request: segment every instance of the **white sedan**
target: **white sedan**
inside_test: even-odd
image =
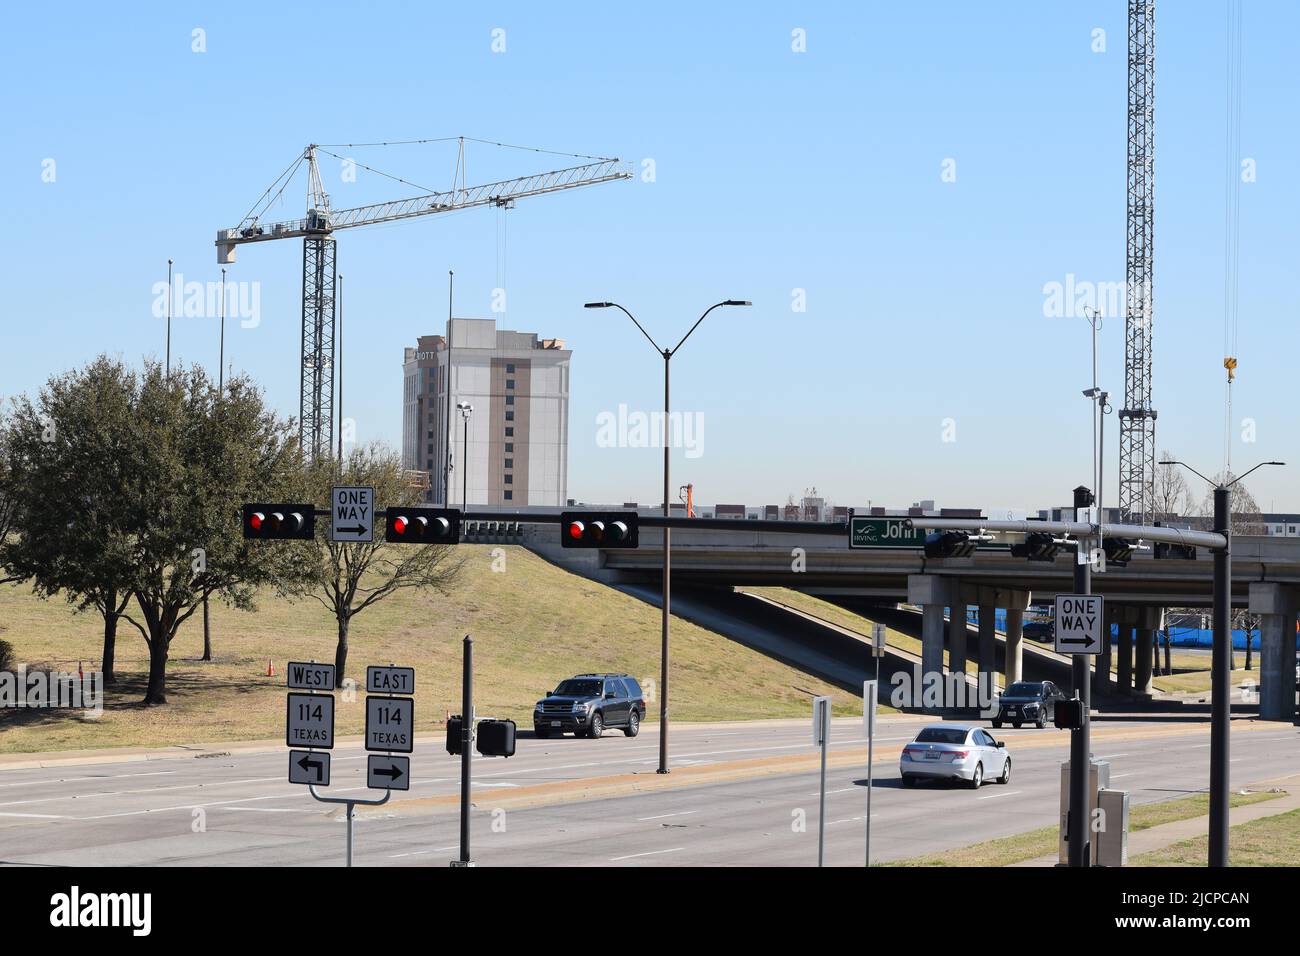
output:
[[[900,771],[904,787],[913,785],[922,778],[964,781],[977,790],[985,780],[991,778],[1000,784],[1010,783],[1011,759],[1003,741],[996,740],[980,727],[956,724],[933,724],[922,729],[913,742],[904,747],[900,757]]]

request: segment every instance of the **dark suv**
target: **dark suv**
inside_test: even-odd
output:
[[[1034,682],[1018,681],[1005,688],[999,699],[997,715],[992,719],[992,726],[999,729],[1005,721],[1017,728],[1027,722],[1043,728],[1053,719],[1056,702],[1065,698],[1064,693],[1050,681]]]
[[[620,728],[627,737],[636,737],[646,712],[644,695],[636,680],[625,674],[581,674],[561,682],[557,688],[536,704],[534,714],[534,734],[540,738],[571,732],[578,736],[599,737],[606,728]]]

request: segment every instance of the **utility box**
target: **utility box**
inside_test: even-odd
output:
[[[1094,857],[1097,865],[1111,867],[1127,865],[1127,840],[1129,828],[1129,792],[1102,788],[1098,793],[1098,804],[1105,828],[1093,835]]]
[[[1089,834],[1091,865],[1097,865],[1098,840],[1091,830],[1091,825],[1098,807],[1098,791],[1109,788],[1110,766],[1108,761],[1091,759],[1090,766]],[[1058,859],[1060,864],[1065,865],[1069,860],[1068,833],[1070,773],[1070,763],[1068,760],[1061,763],[1061,780],[1058,848]]]

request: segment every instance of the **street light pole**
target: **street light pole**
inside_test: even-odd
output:
[[[592,302],[584,304],[585,308],[617,308],[629,317],[664,361],[663,478],[663,516],[670,517],[670,447],[668,434],[670,410],[670,367],[671,359],[700,324],[715,309],[725,306],[751,306],[751,301],[728,299],[710,306],[672,349],[660,348],[627,308],[612,302]],[[660,715],[659,763],[657,773],[668,774],[668,745],[669,717],[668,694],[670,652],[669,636],[670,630],[670,612],[671,530],[666,526],[663,530],[661,621],[661,666],[659,691]]]
[[[1233,478],[1227,472],[1221,481],[1215,482],[1184,462],[1173,460],[1157,463],[1161,465],[1181,465],[1213,486],[1215,531],[1223,536],[1225,545],[1214,552],[1213,591],[1213,632],[1211,686],[1210,796],[1208,835],[1208,866],[1226,868],[1229,864],[1229,787],[1231,679],[1230,667],[1232,634],[1231,629],[1231,488],[1252,472],[1265,465],[1282,466],[1285,462],[1275,461],[1261,462],[1240,476]]]
[[[1072,867],[1086,867],[1090,865],[1089,820],[1091,810],[1090,709],[1089,655],[1077,653],[1072,655],[1072,676],[1076,697],[1081,703],[1080,727],[1071,731],[1070,754],[1070,787],[1067,837],[1068,841],[1068,864]],[[1084,549],[1085,543],[1081,541],[1075,559],[1073,586],[1076,594],[1086,595],[1091,593],[1091,565]],[[1076,489],[1074,500],[1076,511],[1088,507],[1093,496],[1087,489]]]
[[[462,508],[467,508],[468,502],[467,493],[468,471],[468,427],[472,410],[472,405],[462,401],[457,407],[461,411],[463,422],[462,463],[461,463],[463,483],[462,496]]]

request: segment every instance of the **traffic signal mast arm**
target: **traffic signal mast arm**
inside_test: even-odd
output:
[[[1080,539],[1096,538],[1100,534],[1107,538],[1116,537],[1222,550],[1227,544],[1225,536],[1219,533],[1164,527],[1124,524],[1105,524],[1095,525],[1085,522],[1063,521],[993,520],[961,518],[912,518],[907,523],[912,527],[940,531],[993,532],[1066,535]]]

